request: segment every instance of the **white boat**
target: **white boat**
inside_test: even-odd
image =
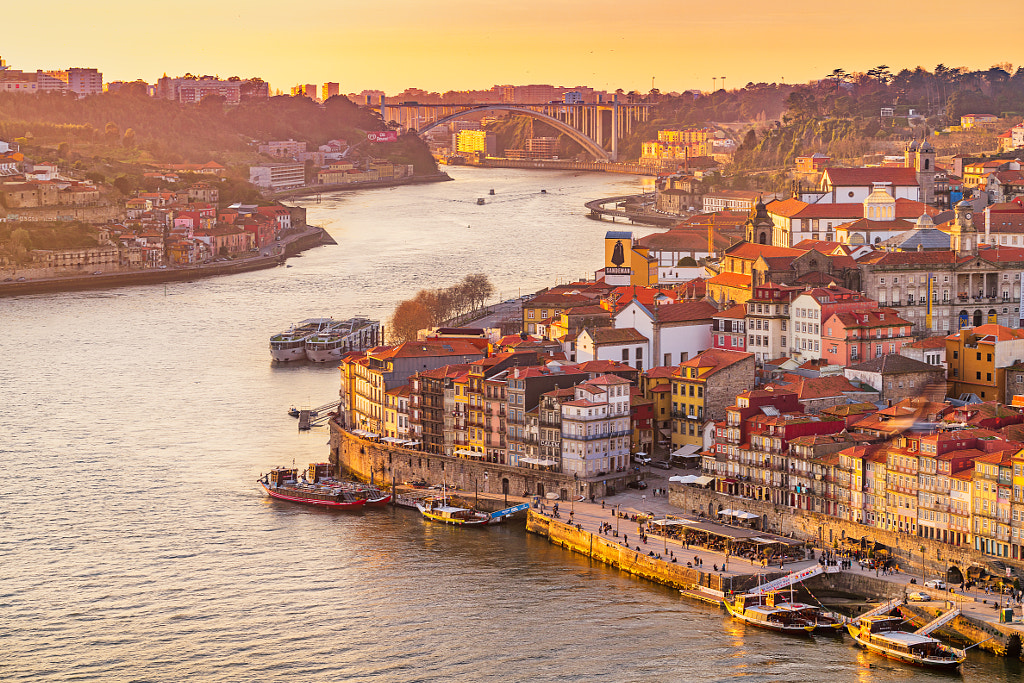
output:
[[[429,520],[460,526],[481,526],[492,523],[491,514],[470,508],[459,507],[450,505],[448,500],[446,486],[442,490],[442,496],[438,499],[429,499],[417,502],[416,506],[423,517]]]
[[[314,318],[299,322],[287,331],[273,335],[270,339],[270,347],[272,359],[276,361],[290,361],[304,359],[306,355],[305,350],[305,341],[310,337],[327,328],[334,322],[332,318]]]
[[[325,329],[320,330],[305,340],[304,345],[305,356],[310,361],[319,363],[339,360],[345,353],[364,350],[380,343],[380,322],[357,316],[346,321],[334,322]]]
[[[941,669],[955,669],[966,660],[966,651],[946,645],[926,634],[900,630],[904,620],[897,616],[876,616],[862,617],[847,624],[847,628],[850,634],[861,647],[882,656],[916,666]]]

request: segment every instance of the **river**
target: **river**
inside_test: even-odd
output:
[[[268,336],[305,316],[366,314],[385,318],[395,303],[420,288],[450,285],[468,272],[488,272],[503,298],[587,273],[600,265],[603,231],[610,227],[584,218],[583,201],[637,190],[640,182],[627,176],[452,168],[453,182],[336,195],[308,205],[310,223],[324,225],[339,244],[304,253],[287,267],[173,285],[0,299],[0,383],[6,404],[0,412],[0,456],[5,467],[0,499],[0,681],[435,681],[678,681],[683,680],[904,681],[942,678],[870,657],[840,639],[797,640],[743,628],[718,612],[555,547],[517,527],[458,530],[431,526],[404,509],[334,514],[268,501],[254,480],[274,465],[325,460],[326,430],[300,434],[286,412],[289,405],[319,405],[336,396],[338,377],[335,367],[270,364]],[[963,677],[971,681],[1019,681],[1020,664],[972,652]]]

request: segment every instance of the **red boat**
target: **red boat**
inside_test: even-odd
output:
[[[392,501],[392,494],[374,485],[360,482],[344,481],[334,478],[332,468],[329,463],[310,463],[307,469],[306,478],[310,481],[342,488],[351,493],[357,498],[365,500],[365,507],[384,507]]]
[[[358,497],[341,486],[333,486],[329,483],[311,483],[304,480],[300,481],[296,479],[297,469],[276,468],[258,480],[268,495],[275,499],[337,509],[351,509],[364,507],[367,499]]]

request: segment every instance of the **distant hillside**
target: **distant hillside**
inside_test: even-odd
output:
[[[213,158],[227,165],[256,159],[255,141],[293,139],[309,142],[312,150],[331,139],[342,138],[353,144],[365,139],[365,132],[385,129],[378,115],[355,105],[342,95],[331,98],[321,106],[304,97],[275,97],[245,102],[235,107],[225,107],[220,97],[210,96],[197,105],[187,105],[128,92],[82,98],[54,93],[34,95],[0,94],[0,139],[16,140],[31,146],[54,148],[58,153],[129,162],[202,163]],[[414,136],[402,136],[397,143],[363,144],[360,150],[378,157],[415,165],[418,173],[437,170],[425,144]]]

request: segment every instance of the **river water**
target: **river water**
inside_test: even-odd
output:
[[[315,406],[337,396],[337,369],[307,364],[273,366],[268,358],[267,337],[305,316],[366,314],[385,318],[395,302],[423,287],[446,286],[469,272],[488,272],[504,298],[591,271],[601,263],[603,225],[584,219],[583,201],[639,189],[631,177],[453,168],[455,182],[337,195],[309,205],[309,222],[324,225],[339,243],[290,260],[291,267],[173,285],[0,299],[0,386],[5,401],[0,414],[0,680],[5,681],[509,681],[689,681],[693,680],[906,681],[944,678],[872,658],[839,639],[794,640],[736,625],[715,611],[547,544],[516,527],[460,530],[431,526],[404,509],[336,515],[267,500],[254,481],[274,465],[325,460],[327,435],[322,428],[300,435],[285,410],[291,405]],[[963,677],[971,681],[1019,681],[1020,665],[973,652]]]

